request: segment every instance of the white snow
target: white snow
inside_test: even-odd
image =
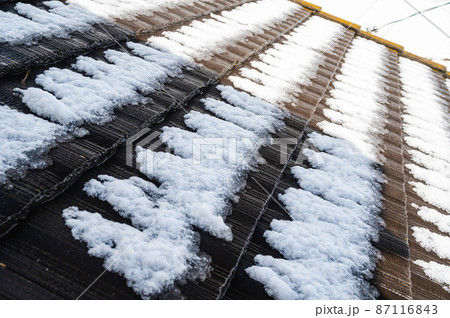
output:
[[[425,182],[425,184],[435,187],[450,194],[450,178],[444,174],[444,175],[438,172],[427,169],[414,164],[407,164],[405,165],[414,176],[417,179]]]
[[[86,31],[91,29],[93,24],[102,22],[101,18],[84,10],[76,5],[67,5],[59,1],[46,1],[42,3],[50,9],[48,11],[38,8],[30,4],[20,3],[16,4],[15,9],[17,13],[0,11],[0,43],[8,43],[12,44],[29,43],[44,37],[49,38],[54,36],[63,37],[67,37],[72,31]]]
[[[224,11],[219,15],[211,14],[211,18],[205,19],[201,21],[194,21],[188,26],[183,26],[175,31],[164,31],[160,37],[152,37],[148,39],[148,43],[155,47],[166,50],[176,55],[181,56],[189,60],[200,60],[209,58],[211,54],[221,52],[225,47],[246,37],[264,32],[264,28],[282,21],[289,15],[299,10],[299,6],[289,1],[279,0],[261,0],[259,1],[245,4],[230,11]]]
[[[307,169],[297,166],[291,169],[302,189],[290,188],[279,196],[280,201],[284,204],[293,221],[273,220],[271,224],[271,230],[265,232],[264,236],[269,244],[283,255],[285,259],[277,259],[270,256],[256,255],[255,260],[256,265],[246,269],[250,277],[262,283],[269,294],[278,299],[344,299],[375,298],[378,292],[366,280],[372,277],[371,271],[375,268],[377,252],[372,246],[371,240],[377,240],[381,220],[379,216],[381,205],[380,183],[383,179],[381,173],[373,168],[372,164],[352,143],[312,132],[308,138],[322,152],[318,153],[308,149],[304,152],[313,168]]]
[[[147,94],[159,89],[169,76],[180,75],[183,62],[180,58],[171,55],[137,43],[128,42],[127,45],[136,56],[114,50],[107,50],[104,54],[109,63],[82,56],[78,57],[76,63],[72,66],[74,70],[61,69],[53,67],[36,77],[36,83],[44,88],[30,88],[23,90],[19,90],[22,94],[22,101],[34,112],[39,115],[50,119],[55,122],[65,125],[77,125],[87,122],[101,123],[110,120],[114,109],[124,105],[137,104],[145,100],[141,94]],[[84,72],[84,75],[78,72]]]
[[[409,155],[410,154],[411,158],[417,165],[422,166],[432,171],[437,172],[444,176],[450,177],[450,163],[446,161],[432,156],[416,150],[408,150]]]
[[[228,240],[232,240],[232,234],[230,228],[223,222],[227,212],[227,198],[231,197],[240,186],[236,180],[239,175],[224,164],[218,165],[212,167],[205,164],[203,159],[203,164],[193,164],[192,158],[182,158],[178,156],[156,152],[156,153],[149,151],[141,151],[137,160],[141,166],[140,170],[151,178],[155,178],[161,183],[164,190],[164,199],[170,201],[184,213],[189,222],[209,232],[215,236]]]
[[[426,202],[435,206],[449,213],[450,213],[450,194],[448,191],[444,191],[438,188],[419,182],[409,182],[414,187],[414,191]]]
[[[232,88],[219,85],[223,101],[203,100],[207,104],[221,105],[217,108],[211,107],[210,111],[219,113],[223,117],[239,124],[240,126],[212,116],[192,111],[185,116],[185,124],[195,132],[172,127],[164,127],[160,139],[172,148],[174,154],[137,148],[139,170],[151,180],[158,180],[159,186],[136,176],[123,181],[103,174],[85,184],[84,190],[91,196],[107,202],[123,217],[131,220],[133,226],[110,221],[97,214],[79,210],[75,206],[65,210],[63,215],[75,238],[87,243],[91,255],[105,259],[104,267],[124,275],[129,285],[144,298],[154,295],[174,286],[175,282],[205,277],[208,271],[208,259],[198,251],[199,240],[193,228],[195,226],[219,238],[232,241],[232,232],[224,220],[230,209],[230,200],[237,199],[236,195],[245,183],[245,174],[257,164],[253,156],[261,144],[270,142],[270,131],[281,126],[283,113],[280,109]],[[239,119],[244,112],[247,117],[247,124]],[[265,111],[264,120],[259,121],[260,115]]]
[[[141,14],[150,15],[154,12],[160,11],[164,12],[166,9],[179,6],[181,1],[177,0],[150,0],[152,1],[144,0],[67,0],[66,2],[78,5],[93,13],[106,18],[121,18],[132,19],[136,16]],[[194,0],[183,0],[182,3],[188,5],[198,1]]]
[[[449,172],[450,162],[450,132],[448,124],[450,118],[445,106],[446,102],[442,96],[441,90],[438,86],[436,74],[428,67],[417,62],[402,58],[400,58],[400,73],[402,85],[402,101],[404,105],[403,128],[406,143],[415,150],[408,151],[414,163],[405,165],[417,181],[410,182],[416,192],[425,202],[450,213],[450,176]]]
[[[287,102],[291,102],[295,101],[295,94],[298,93],[298,85],[308,85],[311,79],[316,73],[321,63],[324,59],[323,52],[333,46],[333,42],[345,29],[338,24],[316,17],[312,17],[302,25],[294,29],[290,34],[286,35],[281,43],[274,44],[274,46],[258,56],[258,60],[254,60],[250,63],[253,68],[241,68],[239,71],[240,76],[230,76],[229,78],[235,87],[242,89],[262,99],[272,103]]]
[[[376,137],[384,132],[384,126],[386,106],[382,103],[386,102],[386,94],[384,90],[383,76],[387,71],[385,60],[387,59],[388,49],[372,41],[357,37],[352,43],[344,58],[344,62],[340,70],[342,74],[336,76],[337,81],[333,83],[334,88],[330,92],[332,98],[327,98],[326,103],[330,108],[323,111],[328,120],[317,124],[327,134],[348,140],[358,147],[363,154],[375,161],[379,162],[382,156],[378,147],[380,140]]]
[[[429,252],[432,251],[436,253],[440,258],[445,259],[450,259],[450,249],[448,248],[450,245],[450,237],[441,235],[433,232],[425,228],[417,227],[412,227],[414,237],[419,244],[425,249]]]
[[[64,139],[68,132],[64,127],[44,120],[31,114],[25,114],[15,110],[5,105],[0,105],[0,184],[6,180],[8,173],[14,172],[17,174],[28,168],[36,168],[44,164],[44,160],[41,156],[56,143]]]
[[[450,266],[444,265],[433,261],[427,262],[426,262],[422,260],[417,260],[413,262],[422,268],[427,276],[441,284],[443,284],[448,285],[443,287],[447,292],[450,292]]]
[[[418,210],[417,213],[422,219],[428,222],[430,222],[436,225],[440,231],[450,234],[450,215],[445,215],[433,209],[426,207],[422,206],[420,207],[417,205],[413,203],[412,206],[416,208]]]
[[[244,109],[237,107],[229,107],[229,104],[212,98],[207,98],[202,100],[205,106],[205,109],[209,110],[216,114],[219,117],[237,125],[242,128],[252,131],[258,134],[268,133],[266,131],[274,132],[277,127],[273,127],[278,123],[273,121],[273,115],[269,113],[262,113],[257,121],[252,121],[248,119],[254,115],[254,114]]]
[[[87,242],[89,254],[98,257],[104,258],[104,267],[111,271],[121,273],[127,280],[128,285],[145,298],[149,295],[159,293],[172,286],[176,280],[184,280],[191,274],[193,278],[204,278],[208,271],[208,258],[198,252],[198,237],[180,218],[179,212],[171,210],[158,216],[151,213],[153,204],[141,189],[126,182],[128,180],[111,180],[111,177],[99,176],[108,179],[102,185],[110,191],[106,194],[100,189],[96,189],[100,194],[109,196],[105,199],[114,200],[114,195],[120,195],[120,202],[127,202],[137,209],[136,214],[142,213],[153,222],[151,227],[141,230],[125,224],[111,221],[104,218],[99,214],[79,210],[75,207],[71,207],[64,210],[63,215],[75,239]],[[129,210],[121,212],[121,207],[112,203],[114,208],[123,214],[127,214]]]

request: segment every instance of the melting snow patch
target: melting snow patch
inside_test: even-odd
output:
[[[402,58],[400,58],[400,73],[402,85],[402,101],[404,105],[403,128],[406,143],[416,150],[409,150],[413,164],[406,165],[411,174],[418,180],[424,182],[410,182],[416,192],[424,201],[450,213],[450,176],[449,172],[450,162],[450,133],[448,123],[450,118],[445,106],[446,102],[443,98],[434,73],[430,68],[417,62]]]
[[[125,276],[129,285],[144,298],[152,296],[174,287],[175,283],[187,280],[204,278],[207,274],[209,259],[198,250],[199,239],[193,225],[225,240],[232,240],[232,231],[224,222],[230,207],[230,199],[234,199],[245,183],[245,174],[256,165],[253,155],[261,145],[270,141],[270,132],[282,124],[283,111],[274,106],[226,86],[218,86],[223,100],[205,99],[205,106],[226,120],[193,111],[185,115],[185,124],[196,132],[165,126],[160,139],[173,149],[174,154],[138,149],[137,161],[140,170],[151,180],[157,180],[160,186],[137,177],[121,180],[103,174],[85,184],[84,190],[91,196],[107,202],[123,217],[131,220],[133,226],[110,221],[97,214],[79,210],[75,207],[65,209],[63,215],[75,238],[87,243],[91,255],[105,259],[104,266]],[[241,120],[242,115],[247,116],[247,123]]]
[[[386,100],[386,94],[384,90],[383,76],[386,72],[385,61],[387,57],[388,50],[383,46],[362,38],[357,38],[353,42],[345,57],[341,70],[341,74],[336,76],[337,81],[333,83],[334,87],[330,92],[332,98],[327,99],[326,103],[331,109],[324,109],[324,115],[330,120],[321,122],[317,125],[327,134],[350,141],[360,149],[364,155],[375,161],[380,160],[380,153],[376,136],[384,131],[384,113],[386,109],[383,104]],[[371,82],[370,86],[365,84]]]
[[[78,57],[73,67],[77,71],[84,72],[86,76],[72,70],[55,68],[53,67],[36,77],[36,83],[44,88],[29,88],[25,90],[19,90],[22,94],[22,100],[32,111],[55,122],[65,125],[79,125],[85,122],[92,122],[101,123],[110,120],[114,109],[123,105],[137,104],[145,100],[141,95],[150,93],[159,89],[169,76],[179,75],[184,62],[179,58],[144,45],[128,42],[127,45],[138,57],[114,50],[107,50],[104,54],[109,63],[82,56]]]
[[[445,284],[448,286],[443,286],[443,287],[446,291],[450,293],[450,266],[444,265],[438,263],[433,261],[427,262],[421,260],[417,260],[413,262],[422,268],[427,276],[441,284]]]
[[[427,229],[419,227],[412,227],[414,237],[419,244],[425,249],[429,252],[432,251],[436,253],[440,258],[445,259],[450,259],[450,249],[448,248],[450,245],[450,237],[440,235],[432,232]]]
[[[450,163],[446,161],[432,156],[416,150],[408,150],[408,154],[409,153],[413,162],[420,166],[422,166],[432,171],[440,173],[448,178],[450,177]]]
[[[262,283],[269,294],[278,299],[344,299],[375,298],[378,291],[366,280],[371,279],[378,253],[372,246],[371,241],[377,240],[381,220],[379,216],[381,205],[380,183],[383,179],[381,173],[373,167],[372,162],[361,154],[357,148],[347,141],[313,133],[308,138],[322,151],[318,154],[309,149],[304,152],[313,168],[308,170],[298,166],[292,168],[292,172],[302,189],[289,188],[284,194],[280,194],[279,199],[285,206],[293,221],[272,220],[271,230],[265,232],[264,236],[269,244],[283,255],[286,259],[277,259],[270,256],[259,255],[255,257],[256,265],[246,269],[250,277]],[[322,160],[316,160],[319,155]]]
[[[81,211],[74,206],[64,210],[63,215],[75,239],[87,242],[89,254],[104,259],[104,268],[122,274],[127,280],[128,285],[145,298],[146,296],[158,293],[172,286],[176,280],[180,281],[188,279],[204,278],[208,271],[209,258],[198,251],[199,237],[185,221],[183,213],[175,209],[167,202],[160,207],[156,207],[157,203],[151,200],[144,191],[147,190],[144,179],[137,179],[120,180],[107,176],[99,176],[100,181],[92,180],[86,185],[85,190],[90,194],[110,203],[123,217],[130,217],[135,225],[144,226],[142,230],[128,225],[104,219],[100,214]]]
[[[245,4],[230,11],[223,12],[219,15],[211,14],[211,18],[193,22],[188,26],[183,26],[176,31],[169,31],[163,32],[161,37],[152,37],[147,40],[153,46],[163,49],[192,61],[194,59],[200,60],[209,58],[211,54],[221,52],[225,47],[246,37],[264,32],[264,28],[274,24],[278,21],[282,21],[290,14],[294,13],[299,7],[295,4],[288,1],[272,0],[261,0],[259,1]]]
[[[50,9],[48,11],[38,8],[30,4],[20,3],[16,4],[15,9],[19,14],[8,12],[0,11],[0,43],[8,43],[13,44],[30,43],[31,41],[40,39],[44,37],[49,38],[54,36],[67,37],[72,31],[86,31],[91,29],[93,24],[104,21],[102,19],[75,5],[66,5],[59,1],[46,1],[42,3]]]
[[[338,24],[316,17],[312,17],[306,22],[284,37],[284,42],[274,44],[274,46],[258,56],[259,61],[251,61],[252,68],[240,68],[240,76],[230,76],[230,79],[235,86],[269,102],[292,102],[295,100],[292,94],[298,89],[297,85],[307,85],[312,77],[316,74],[322,60],[324,59],[323,52],[333,45],[333,41],[344,31],[344,28]]]
[[[449,213],[450,213],[450,195],[449,191],[445,191],[435,187],[419,182],[408,182],[414,187],[414,191],[425,201]]]
[[[28,168],[36,168],[43,165],[42,154],[46,152],[56,142],[64,139],[68,132],[64,127],[44,120],[31,114],[24,114],[8,107],[9,106],[0,106],[0,184],[4,182],[8,174],[13,171],[17,174]]]
[[[132,19],[136,16],[142,14],[151,15],[152,12],[157,11],[163,11],[169,8],[180,6],[180,0],[150,0],[152,1],[144,0],[67,0],[68,3],[79,5],[89,11],[106,18],[125,18]],[[196,0],[183,0],[182,2],[187,5],[196,2]]]

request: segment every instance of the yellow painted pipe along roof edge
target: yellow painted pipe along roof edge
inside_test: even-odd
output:
[[[374,41],[380,44],[382,44],[389,48],[391,48],[399,52],[403,52],[404,51],[404,47],[403,46],[393,42],[377,36],[371,33],[361,30],[358,33],[358,35]]]
[[[400,55],[407,58],[412,60],[417,61],[430,67],[442,73],[447,76],[448,76],[446,66],[443,65],[432,61],[432,60],[422,57],[419,56],[407,51],[403,51]]]
[[[295,3],[300,4],[302,6],[315,12],[320,12],[322,9],[322,7],[318,6],[308,2],[299,0],[289,0]]]
[[[322,7],[313,4],[305,1],[297,0],[289,0],[300,5],[318,15],[323,18],[340,24],[345,26],[350,29],[354,30],[358,35],[381,44],[398,52],[400,56],[419,62],[428,66],[435,70],[439,71],[445,78],[450,78],[450,72],[447,72],[447,68],[443,65],[432,61],[426,58],[421,57],[412,53],[405,51],[403,46],[375,35],[362,30],[360,25],[352,23],[348,21],[322,11]]]
[[[326,19],[340,24],[344,26],[357,32],[359,32],[361,28],[361,26],[357,24],[351,22],[340,18],[336,16],[330,14],[323,11],[322,11],[318,13],[319,16]]]

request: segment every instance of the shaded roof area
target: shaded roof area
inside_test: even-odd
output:
[[[161,1],[151,9],[122,11],[93,5],[84,8],[91,14],[75,26],[59,23],[62,13],[40,1],[21,1],[58,16],[52,26],[29,42],[0,40],[0,108],[11,117],[27,114],[31,126],[19,130],[0,120],[0,141],[16,138],[19,146],[4,143],[7,155],[14,148],[18,156],[1,157],[11,168],[0,172],[0,298],[10,299],[121,299],[154,298],[219,299],[336,298],[331,292],[320,294],[320,290],[330,284],[349,298],[414,299],[449,299],[450,282],[442,274],[450,271],[447,244],[450,240],[449,169],[449,82],[445,68],[403,51],[402,47],[358,30],[358,26],[323,13],[319,7],[303,2],[275,1],[201,0],[181,4]],[[185,145],[198,137],[239,139],[243,136],[254,138],[252,151],[259,151],[261,158],[232,169],[226,166],[190,166],[183,159],[194,158]],[[143,250],[116,262],[114,256],[127,250],[121,238],[148,232],[162,240],[175,234],[165,228],[173,219],[154,227],[165,204],[176,213],[181,229],[173,247],[135,235]],[[0,1],[0,10],[46,27],[35,11],[19,12],[16,1]],[[166,166],[151,172],[142,156],[156,155],[168,152],[173,160]],[[30,137],[25,131],[34,131],[33,120],[52,132],[45,138]],[[331,270],[317,274],[308,265],[325,258]],[[141,200],[153,204],[150,217],[136,216]],[[188,183],[191,169],[200,176],[205,171],[202,188]],[[150,264],[134,272],[126,262]],[[304,244],[305,254],[297,253],[294,237]],[[216,187],[212,170],[220,172],[222,185]],[[347,224],[343,214],[361,209]],[[334,211],[315,218],[323,205]],[[338,254],[343,243],[354,257]],[[246,154],[245,145],[237,142],[237,155]],[[319,274],[319,287],[306,279]],[[81,1],[65,1],[64,11]],[[281,116],[269,103],[288,111]],[[330,164],[334,159],[341,163],[341,170]],[[120,203],[129,200],[131,212]],[[205,187],[213,197],[203,197]],[[150,150],[144,154],[136,145]],[[337,233],[333,240],[326,233]],[[356,231],[347,230],[357,223]],[[225,182],[229,173],[233,182]],[[185,192],[193,197],[182,198]]]

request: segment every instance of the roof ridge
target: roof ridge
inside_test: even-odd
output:
[[[309,2],[304,1],[300,0],[288,0],[300,5],[314,14],[325,19],[338,23],[346,27],[355,31],[357,35],[361,36],[367,39],[374,41],[387,47],[397,52],[401,56],[411,60],[416,61],[429,67],[437,71],[447,78],[450,78],[450,71],[447,71],[446,66],[435,62],[429,59],[412,53],[404,50],[404,46],[396,43],[362,30],[360,25],[351,22],[330,14],[326,12],[322,11],[322,7],[316,5]]]

